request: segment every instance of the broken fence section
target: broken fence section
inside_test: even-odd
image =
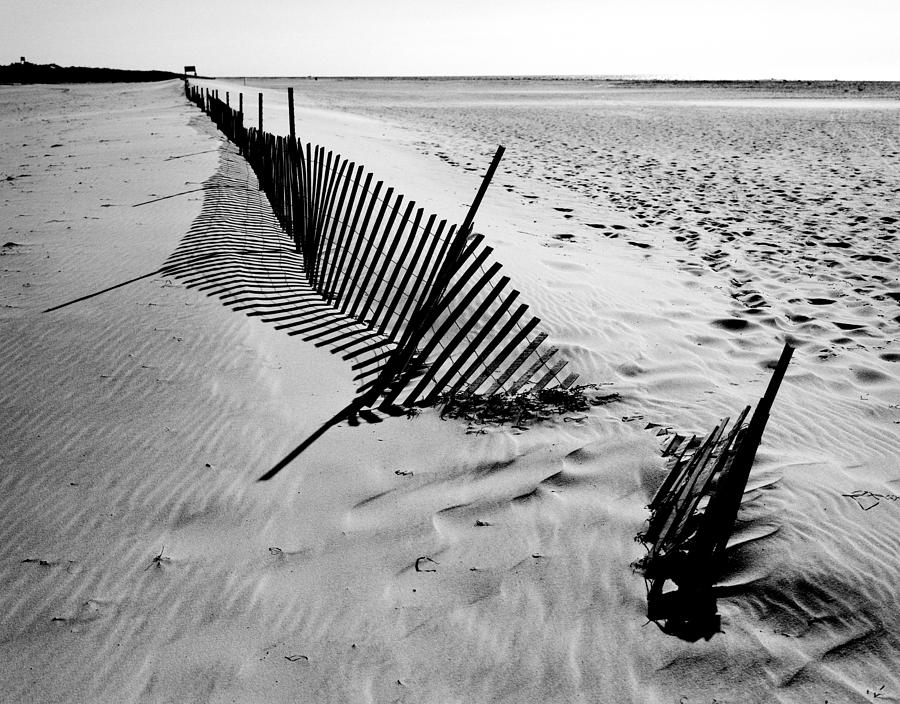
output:
[[[663,630],[680,635],[709,637],[718,630],[719,623],[712,586],[722,570],[726,547],[735,523],[749,475],[773,402],[794,350],[786,343],[765,394],[747,424],[750,407],[744,408],[732,422],[727,418],[722,419],[705,438],[674,435],[663,449],[663,456],[669,459],[669,472],[648,507],[651,513],[646,530],[637,537],[648,548],[648,554],[639,562],[648,586],[648,619],[666,624]]]
[[[531,315],[491,255],[493,251],[471,227],[472,219],[502,153],[501,146],[462,225],[457,226],[426,212],[368,172],[363,165],[319,146],[299,142],[294,136],[292,91],[289,95],[291,137],[278,136],[243,125],[243,113],[219,99],[217,91],[204,90],[185,82],[186,97],[207,113],[226,137],[236,144],[253,169],[280,222],[302,256],[308,281],[334,312],[301,331],[326,339],[349,316],[368,327],[373,355],[353,366],[359,386],[355,407],[431,405],[443,394],[492,394],[539,390],[555,384],[567,389],[578,376],[559,377],[568,362],[556,359],[557,349],[542,347],[547,335],[536,330],[541,320]]]

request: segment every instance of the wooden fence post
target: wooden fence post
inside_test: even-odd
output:
[[[719,488],[707,508],[706,525],[713,527],[713,533],[710,559],[714,570],[719,570],[723,561],[728,539],[733,529],[752,466],[775,398],[790,362],[794,349],[789,343],[785,343],[764,395],[760,400],[752,416],[728,477],[724,481],[725,486]]]
[[[476,213],[505,151],[504,147],[500,144],[484,177],[477,193],[459,229],[463,232],[467,234],[473,223],[474,217]]]
[[[295,120],[294,97],[293,87],[288,87],[288,97],[289,119],[290,138],[292,142],[296,140]]]
[[[261,91],[258,95],[258,128],[261,134],[263,131],[263,94]]]

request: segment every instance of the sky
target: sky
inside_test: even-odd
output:
[[[641,75],[678,78],[900,80],[900,0],[443,0],[243,0],[0,0],[0,64],[15,62],[24,55],[30,62],[182,71],[184,64],[196,65],[200,74],[218,76],[518,75]]]

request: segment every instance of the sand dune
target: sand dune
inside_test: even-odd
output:
[[[893,239],[863,252],[852,223],[862,209],[891,236],[888,177],[874,173],[858,192],[849,150],[829,182],[850,210],[835,221],[828,204],[810,206],[829,227],[798,233],[809,212],[790,199],[828,189],[804,174],[781,186],[754,167],[707,163],[694,175],[670,167],[615,157],[622,173],[561,190],[550,176],[571,184],[579,163],[542,176],[530,170],[553,165],[514,151],[477,224],[576,370],[622,394],[622,401],[521,431],[441,421],[435,412],[334,428],[269,483],[255,480],[344,404],[353,391],[350,361],[302,340],[271,318],[301,312],[304,294],[295,257],[281,240],[249,173],[209,122],[168,85],[1,88],[0,208],[4,215],[0,324],[0,400],[6,432],[0,456],[2,701],[643,702],[896,701],[900,694],[896,583],[900,509],[897,466],[896,264],[859,258],[891,254]],[[670,638],[645,621],[644,583],[629,567],[643,552],[634,540],[664,469],[651,423],[697,433],[761,395],[773,359],[786,335],[801,345],[775,405],[732,542],[729,569],[718,589],[724,632],[697,644]],[[479,178],[460,158],[465,141],[452,134],[427,147],[422,132],[373,119],[304,106],[300,123],[313,139],[347,152],[424,206],[452,217],[468,203]],[[733,174],[756,179],[746,192],[764,197],[780,222],[730,222]],[[787,225],[838,264],[804,260],[764,244]],[[661,210],[680,197],[698,242],[659,237],[674,216]],[[41,311],[163,268],[162,272],[48,313]],[[270,130],[286,128],[282,104],[272,92]],[[772,127],[753,123],[727,135],[726,144]],[[706,190],[725,202],[716,213],[697,198]],[[613,201],[617,193],[639,209],[629,212]],[[661,117],[660,138],[679,128]],[[756,226],[759,236],[728,237]]]

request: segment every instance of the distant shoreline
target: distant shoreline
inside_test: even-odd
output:
[[[420,91],[425,95],[451,85],[464,84],[481,93],[512,90],[529,92],[528,86],[541,86],[541,90],[564,91],[573,90],[581,95],[598,94],[635,94],[644,93],[670,97],[707,95],[713,97],[778,99],[783,98],[808,99],[834,99],[844,101],[883,99],[894,101],[900,100],[900,81],[790,80],[765,79],[749,80],[735,80],[644,78],[589,76],[440,76],[432,77],[396,76],[370,77],[354,76],[288,76],[278,77],[249,76],[245,77],[222,77],[221,80],[260,87],[283,88],[289,86],[338,85],[355,86],[362,90],[379,85],[415,92]]]
[[[852,86],[863,85],[875,87],[891,87],[900,86],[900,80],[894,81],[857,79],[685,79],[653,77],[628,76],[580,75],[499,75],[377,76],[362,76],[324,75],[220,76],[220,80],[242,80],[246,79],[267,80],[318,80],[365,81],[369,80],[392,81],[556,81],[591,82],[638,86],[642,85],[653,86],[669,85],[674,86],[707,87],[778,86],[785,87],[820,86]]]

